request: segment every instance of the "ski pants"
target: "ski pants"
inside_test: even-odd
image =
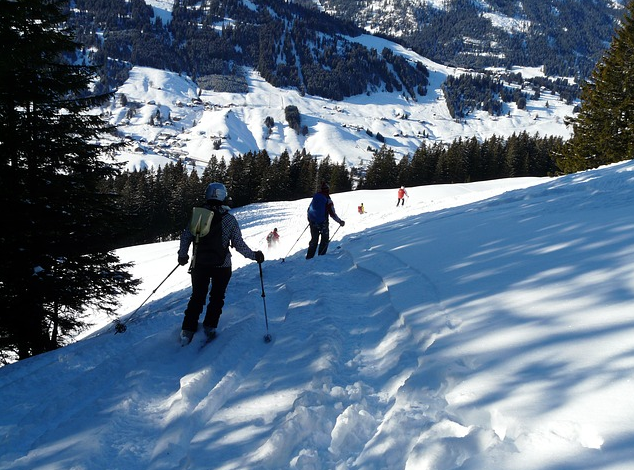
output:
[[[197,331],[199,317],[203,310],[206,300],[207,294],[209,291],[209,300],[203,324],[213,328],[217,328],[224,304],[226,290],[232,274],[232,267],[213,267],[197,264],[191,273],[192,285],[192,293],[186,309],[182,326],[182,330]],[[211,283],[211,290],[208,289]]]
[[[397,206],[396,204],[397,208],[402,202],[403,207],[405,202],[404,198],[398,198],[397,201]]]
[[[327,219],[325,222],[318,224],[311,222],[309,222],[311,237],[306,255],[306,259],[310,259],[314,257],[318,244],[319,246],[318,255],[324,255],[327,251],[329,243],[329,224]]]

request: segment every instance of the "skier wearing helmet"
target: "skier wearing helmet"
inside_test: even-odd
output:
[[[203,328],[208,340],[212,339],[215,335],[224,302],[226,290],[232,274],[230,245],[245,257],[261,263],[265,260],[262,251],[252,251],[243,240],[239,225],[235,217],[229,213],[229,207],[225,205],[228,200],[227,190],[223,184],[215,182],[208,185],[205,196],[206,202],[202,209],[195,207],[194,212],[197,216],[181,234],[178,256],[178,263],[183,266],[189,262],[189,246],[194,243],[193,255],[190,270],[192,285],[191,297],[185,310],[180,342],[184,345],[189,344],[198,328],[198,321],[205,305],[208,292],[209,300],[203,322]]]
[[[329,184],[322,181],[321,190],[314,195],[307,213],[311,236],[306,256],[306,260],[314,257],[319,243],[319,248],[318,255],[322,255],[326,254],[329,242],[329,216],[331,217],[343,227],[346,223],[339,218],[335,211],[333,202],[329,195]]]

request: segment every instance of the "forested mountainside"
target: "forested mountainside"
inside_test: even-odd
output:
[[[386,0],[363,0],[352,2],[345,0],[318,0],[324,10],[336,17],[350,19],[370,32],[398,37],[402,42],[422,55],[440,63],[476,69],[493,66],[508,67],[512,65],[543,66],[547,76],[567,76],[587,78],[611,41],[615,28],[623,17],[623,0]]]
[[[388,36],[439,63],[481,70],[486,67],[543,66],[545,75],[586,78],[609,45],[623,10],[617,2],[568,0],[482,1],[461,0],[356,2],[328,0],[294,3],[277,0],[202,0],[179,0],[174,3],[170,21],[165,24],[143,0],[77,0],[73,5],[72,26],[92,63],[108,65],[102,76],[103,87],[111,89],[124,81],[130,65],[139,65],[186,73],[204,88],[220,91],[246,91],[241,67],[253,67],[273,86],[295,88],[301,92],[338,100],[363,93],[398,90],[414,100],[427,93],[428,73],[423,63],[411,63],[387,50],[371,50],[348,38],[368,31]]]
[[[253,67],[270,83],[277,87],[293,87],[304,93],[340,100],[347,97],[377,90],[402,91],[413,99],[426,94],[428,71],[422,63],[413,64],[387,50],[377,51],[346,39],[346,35],[359,35],[362,31],[353,24],[296,4],[275,0],[258,0],[254,3],[232,0],[228,2],[189,0],[174,3],[171,21],[167,24],[154,17],[152,9],[142,0],[77,0],[73,23],[78,40],[86,46],[92,63],[103,64],[109,59],[108,74],[103,74],[104,85],[120,84],[126,75],[125,63],[187,73],[203,88],[232,91],[246,91],[246,82],[242,79],[241,66]]]

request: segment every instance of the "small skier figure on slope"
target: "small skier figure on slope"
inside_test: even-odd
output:
[[[267,239],[267,245],[269,249],[275,247],[279,243],[279,239],[280,237],[276,227],[267,236],[266,241]]]
[[[306,256],[306,260],[314,257],[319,243],[319,248],[318,255],[325,255],[327,251],[329,242],[329,217],[331,217],[343,227],[346,223],[339,218],[335,211],[333,202],[329,195],[330,189],[328,183],[323,182],[320,191],[314,195],[307,212],[311,236]]]
[[[406,190],[405,190],[404,186],[401,186],[398,191],[397,207],[402,203],[403,207],[405,203],[405,197],[409,197]]]

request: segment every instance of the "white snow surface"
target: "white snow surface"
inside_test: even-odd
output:
[[[145,3],[152,7],[154,14],[155,18],[160,17],[164,25],[168,23],[172,20],[172,11],[174,2],[169,0],[147,0]]]
[[[634,161],[554,179],[530,178],[452,185],[409,188],[405,206],[396,208],[396,189],[333,194],[336,209],[347,224],[335,232],[336,223],[330,222],[333,238],[327,255],[305,260],[307,241],[305,213],[309,200],[250,205],[233,211],[251,248],[265,250],[262,278],[257,264],[234,252],[234,270],[216,340],[201,349],[201,333],[185,348],[177,340],[190,291],[186,266],[164,279],[176,265],[177,241],[120,249],[121,259],[135,262],[134,274],[144,280],[139,293],[122,298],[121,320],[127,322],[127,332],[114,335],[112,323],[100,319],[90,333],[67,347],[0,368],[0,469],[22,470],[305,469],[631,470],[634,466],[634,210]],[[276,226],[281,234],[281,247],[267,251],[264,236]],[[265,311],[272,342],[265,343]],[[363,203],[368,213],[357,214],[358,204]]]
[[[426,66],[430,74],[427,94],[414,100],[405,97],[403,93],[374,90],[339,101],[308,95],[303,96],[294,89],[280,89],[269,84],[253,69],[244,69],[248,93],[231,93],[200,89],[189,77],[172,72],[144,67],[133,67],[127,81],[118,89],[114,100],[99,111],[109,116],[110,123],[118,126],[120,133],[130,137],[135,144],[117,156],[117,160],[126,163],[128,169],[156,168],[179,159],[185,160],[201,174],[213,154],[228,161],[235,156],[266,149],[272,159],[285,151],[292,153],[304,149],[319,159],[330,157],[331,161],[356,166],[368,163],[383,143],[392,149],[398,159],[406,155],[412,155],[424,142],[428,145],[439,142],[448,144],[459,138],[467,139],[473,137],[481,141],[494,135],[507,138],[524,131],[531,135],[571,137],[571,129],[565,125],[565,118],[573,115],[573,107],[579,103],[566,104],[559,96],[543,89],[538,100],[528,99],[526,109],[518,109],[515,103],[505,103],[503,116],[492,116],[483,111],[475,111],[462,119],[455,119],[450,116],[441,87],[448,75],[458,75],[471,72],[439,65],[391,41],[369,35],[348,38],[380,53],[386,48],[414,63],[418,61]],[[285,117],[285,108],[291,104],[297,107],[308,133],[303,135],[290,128]],[[521,73],[527,78],[543,75],[539,68],[513,68],[512,73]],[[266,118],[273,118],[274,125],[270,132],[265,123]],[[129,103],[122,107],[119,98],[122,93]],[[158,114],[162,117],[151,125],[151,118]],[[129,116],[133,103],[137,114]],[[531,96],[534,92],[527,87],[523,90]],[[376,138],[380,133],[385,142]]]

